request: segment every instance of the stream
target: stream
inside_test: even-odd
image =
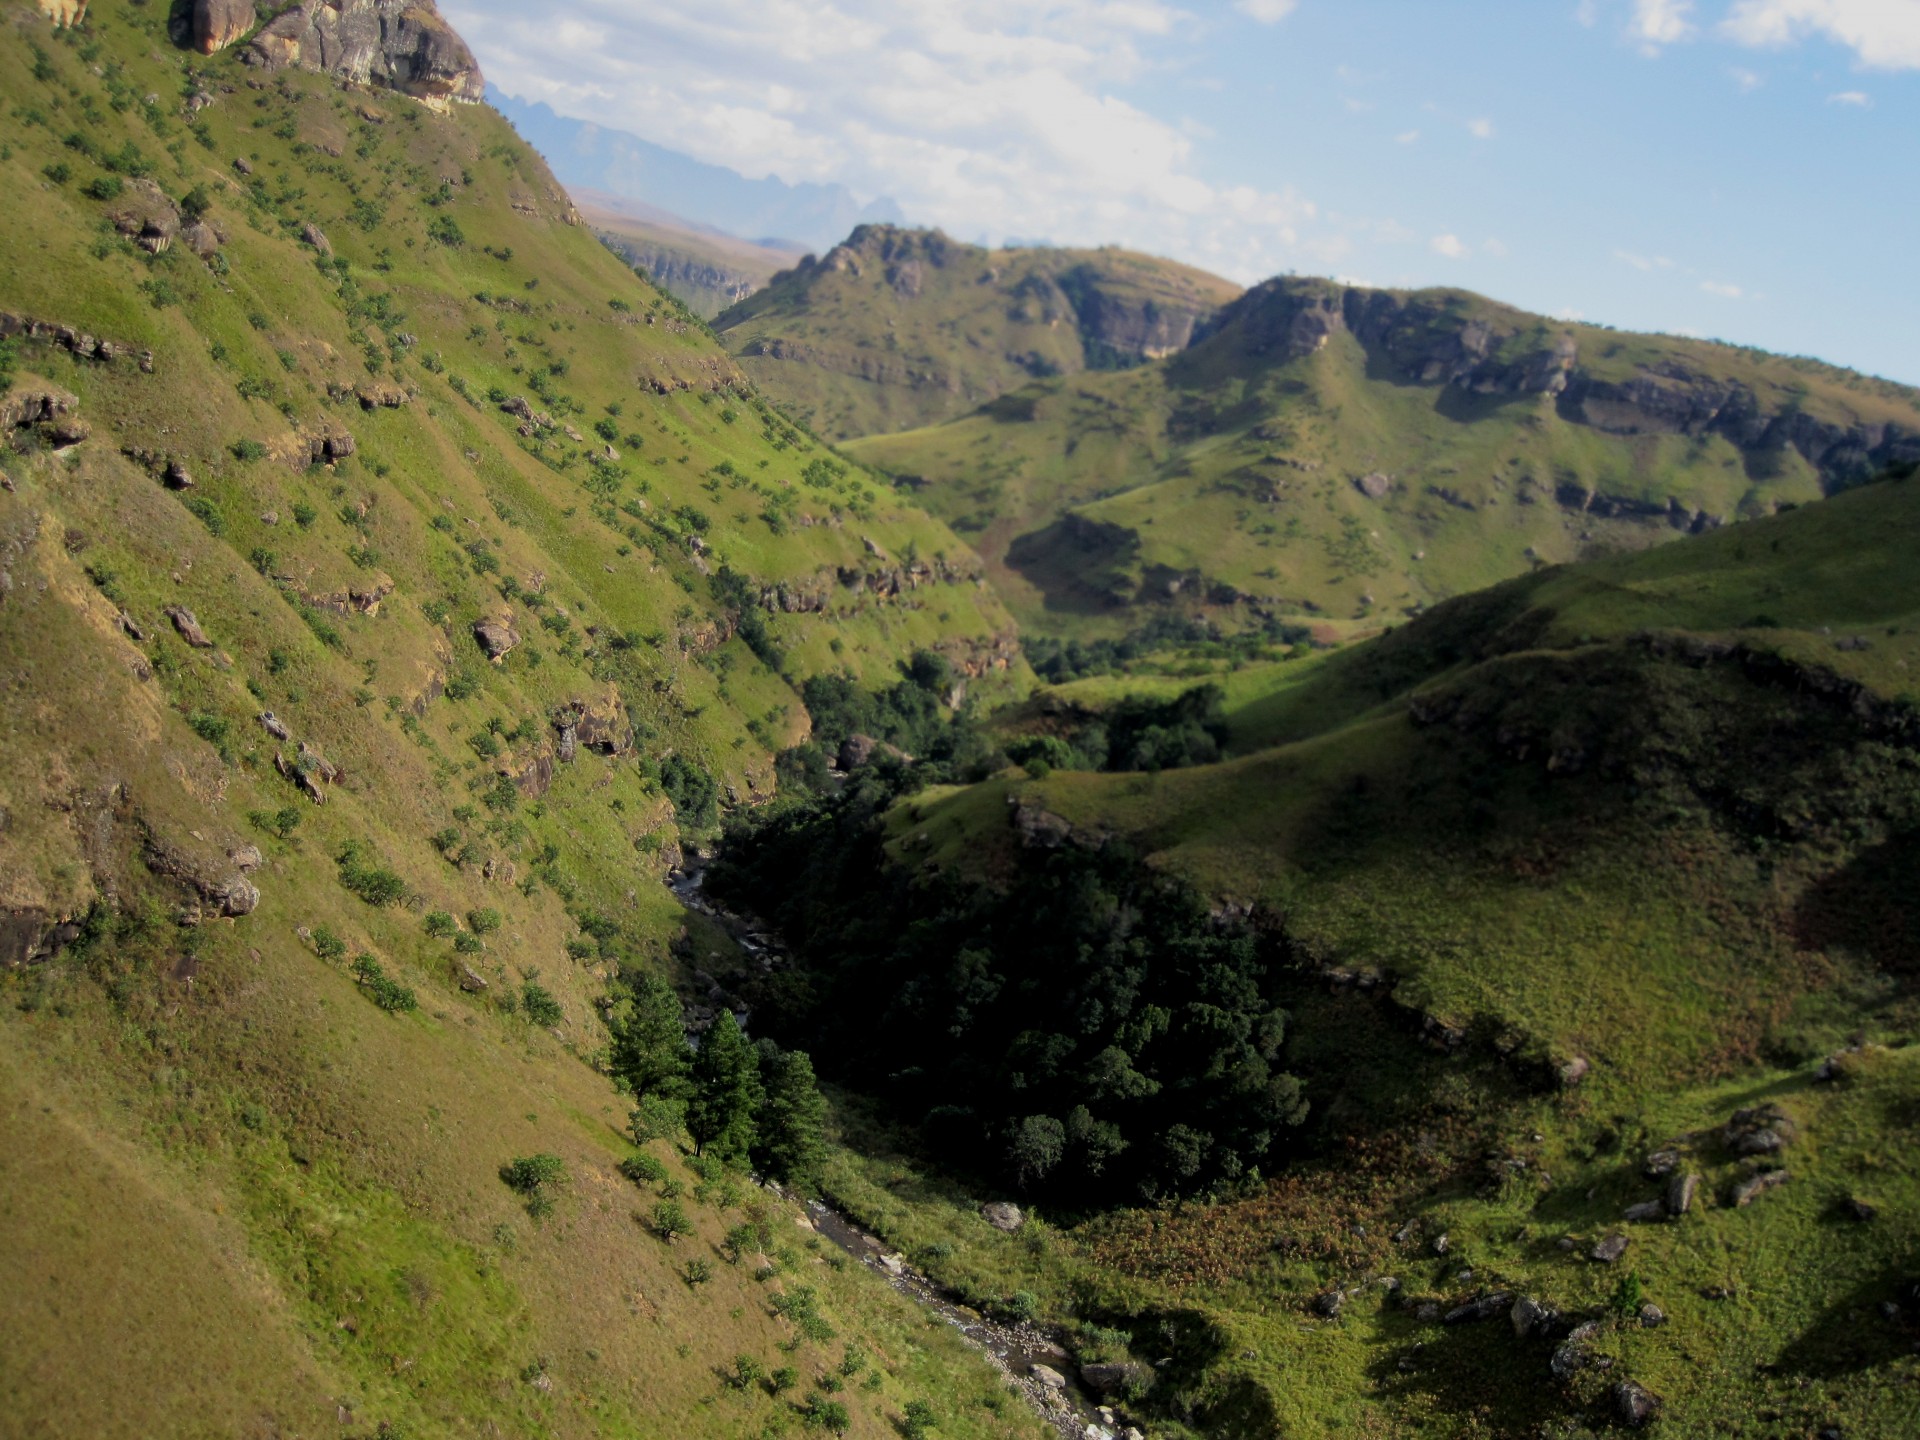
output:
[[[1010,1389],[1064,1440],[1144,1440],[1143,1431],[1084,1393],[1070,1377],[1073,1369],[1068,1351],[1031,1325],[1003,1325],[954,1300],[871,1233],[833,1207],[816,1200],[806,1202],[807,1222],[818,1235],[876,1274],[936,1320],[952,1328],[1006,1378]],[[769,971],[787,963],[788,952],[768,929],[719,907],[704,891],[705,858],[689,853],[683,866],[670,870],[666,882],[686,907],[714,919],[759,966]],[[719,986],[713,986],[708,999],[720,1003]]]

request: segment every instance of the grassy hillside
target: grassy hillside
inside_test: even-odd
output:
[[[605,1075],[606,1025],[624,971],[687,975],[730,943],[672,899],[661,875],[732,806],[772,790],[772,754],[808,733],[794,681],[833,669],[883,683],[914,649],[936,649],[992,686],[1010,662],[1009,622],[951,532],[844,466],[764,405],[698,325],[599,246],[539,161],[488,108],[442,110],[295,70],[268,73],[175,47],[164,6],[104,3],[62,31],[29,5],[0,8],[0,176],[15,201],[0,214],[5,450],[0,459],[0,1028],[0,1306],[14,1340],[0,1359],[0,1398],[16,1434],[738,1435],[798,1422],[796,1403],[855,1346],[843,1400],[858,1435],[890,1435],[908,1399],[934,1399],[944,1434],[1033,1434],[993,1373],[797,1224],[793,1204],[654,1142],[661,1182],[626,1179],[628,1104]],[[739,1355],[799,1371],[799,1393],[721,1382]],[[501,1179],[512,1160],[552,1154],[565,1177],[526,1195]],[[691,1229],[665,1240],[652,1222],[663,1191],[682,1190]],[[723,1232],[758,1223],[760,1255],[722,1256]],[[802,1285],[827,1323],[795,1329]]]
[[[1117,634],[1166,607],[1209,615],[1231,629],[1273,618],[1316,627],[1325,639],[1360,633],[1537,566],[1644,546],[1804,502],[1920,451],[1920,402],[1911,390],[1814,364],[1721,345],[1545,321],[1462,292],[1362,292],[1319,281],[1272,280],[1226,311],[1212,333],[1175,358],[1119,374],[1086,374],[1038,382],[946,425],[861,441],[851,451],[890,473],[976,544],[1023,626],[1061,635]]]
[[[1374,641],[1305,663],[1281,684],[1235,696],[1236,759],[1154,774],[1010,773],[980,785],[910,791],[883,819],[894,879],[865,882],[859,909],[839,918],[819,876],[773,913],[860,945],[862,924],[885,923],[910,957],[980,910],[953,893],[1030,892],[1035,876],[1059,871],[1061,896],[1123,852],[1211,904],[1220,936],[1252,935],[1271,950],[1264,999],[1290,1016],[1281,1063],[1313,1107],[1284,1161],[1179,1205],[1086,1207],[1083,1189],[1033,1188],[1052,1225],[1026,1254],[967,1232],[969,1190],[911,1110],[889,1105],[834,1180],[838,1195],[955,1286],[990,1294],[1023,1284],[1082,1330],[1090,1357],[1117,1350],[1154,1366],[1153,1413],[1216,1434],[1582,1435],[1618,1425],[1624,1381],[1656,1395],[1667,1434],[1903,1434],[1920,1416],[1910,1290],[1920,1182],[1911,1154],[1920,1095],[1913,874],[1920,795],[1920,584],[1906,560],[1920,531],[1920,482],[1909,476],[1647,552],[1545,571],[1444,605]],[[1013,995],[1037,1017],[1074,996],[1086,956],[1046,940],[1040,910],[987,957],[895,977],[901,996],[963,994],[976,1010]],[[1080,1081],[1027,1060],[1028,1108],[1060,1114]],[[797,998],[831,995],[841,951],[827,945]],[[1512,1312],[1522,1296],[1558,1313],[1539,1333],[1520,1334]],[[1147,1084],[1175,1082],[1150,1042],[1134,1055]],[[1664,1202],[1685,1175],[1699,1177],[1682,1214]]]
[[[1194,330],[1239,293],[1238,286],[1190,267],[1109,247],[1093,251],[1044,248],[987,249],[957,242],[940,233],[865,224],[825,256],[782,273],[764,290],[723,313],[714,323],[729,351],[756,382],[821,433],[836,439],[919,427],[961,415],[1036,378],[1127,367],[1184,348]]]
[[[609,248],[706,321],[764,287],[774,274],[796,263],[800,253],[744,240],[684,222],[667,213],[614,196],[588,191],[575,194],[584,218]]]

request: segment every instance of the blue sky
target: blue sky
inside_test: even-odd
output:
[[[1532,309],[1637,329],[1667,329],[1802,353],[1920,384],[1920,0],[1250,0],[1205,5],[1143,0],[705,0],[698,6],[607,0],[531,8],[501,0],[444,0],[495,86],[752,175],[844,183],[864,198],[890,194],[912,218],[974,241],[1038,236],[1069,244],[1124,243],[1249,280],[1289,269],[1384,285],[1459,284]]]

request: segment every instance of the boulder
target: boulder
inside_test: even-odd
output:
[[[1046,1388],[1056,1391],[1064,1391],[1067,1384],[1066,1378],[1058,1370],[1043,1364],[1034,1364],[1030,1372],[1033,1379]]]
[[[1642,1305],[1638,1312],[1638,1319],[1643,1328],[1657,1328],[1667,1323],[1668,1317],[1662,1308],[1648,1301]]]
[[[458,969],[458,986],[464,993],[479,993],[488,990],[488,982],[465,964],[459,964]]]
[[[1659,1398],[1635,1381],[1625,1380],[1615,1386],[1612,1393],[1615,1412],[1620,1423],[1627,1428],[1636,1429],[1645,1428],[1657,1415],[1661,1405]]]
[[[980,1214],[988,1224],[1001,1231],[1011,1233],[1021,1228],[1025,1218],[1019,1206],[1010,1202],[989,1202],[981,1207]]]
[[[1511,1292],[1494,1292],[1476,1298],[1446,1312],[1442,1318],[1442,1323],[1450,1326],[1485,1321],[1505,1312],[1514,1303]]]
[[[291,734],[287,726],[271,710],[259,714],[259,721],[268,734],[281,741],[291,740]]]
[[[1695,1173],[1690,1172],[1674,1176],[1669,1183],[1665,1198],[1665,1208],[1675,1216],[1687,1214],[1690,1210],[1698,1190],[1701,1177]]]
[[[194,48],[204,55],[212,55],[232,44],[253,28],[257,17],[251,0],[194,0],[192,18],[192,41]]]
[[[259,868],[264,862],[263,854],[257,846],[248,844],[237,847],[229,852],[229,857],[243,873]]]
[[[1591,1070],[1590,1062],[1584,1057],[1576,1055],[1561,1064],[1557,1070],[1557,1078],[1562,1087],[1572,1087],[1582,1082]]]
[[[1370,499],[1382,499],[1389,493],[1392,487],[1391,477],[1379,472],[1372,472],[1355,479],[1353,483],[1359,492]]]
[[[1622,1216],[1628,1223],[1648,1223],[1665,1219],[1667,1211],[1664,1202],[1660,1200],[1654,1200],[1627,1206]]]
[[[308,222],[303,225],[301,233],[302,240],[323,256],[331,257],[333,250],[328,237],[313,222]]]
[[[1345,1295],[1336,1289],[1324,1292],[1313,1298],[1310,1307],[1313,1313],[1322,1318],[1331,1319],[1339,1317],[1345,1303]]]
[[[206,635],[192,611],[179,606],[168,606],[164,612],[172,622],[176,630],[188,645],[195,648],[213,648],[213,643]]]
[[[254,168],[250,161],[244,157],[236,157],[232,163],[233,169],[241,176],[251,176],[254,172]]]
[[[1575,1328],[1555,1350],[1549,1368],[1555,1378],[1566,1379],[1589,1364],[1593,1358],[1588,1343],[1600,1333],[1601,1327],[1598,1322],[1589,1321]]]
[[[237,917],[247,915],[257,908],[261,893],[243,873],[236,872],[217,881],[209,890],[206,898],[217,906],[222,916]]]
[[[1735,1154],[1743,1156],[1772,1155],[1785,1148],[1798,1132],[1793,1121],[1778,1105],[1768,1104],[1738,1110],[1731,1116],[1724,1129],[1724,1141]]]
[[[1625,1253],[1629,1244],[1629,1238],[1624,1233],[1615,1232],[1604,1237],[1593,1246],[1590,1253],[1593,1260],[1610,1264],[1618,1261]]]
[[[1674,1149],[1664,1149],[1650,1154],[1643,1167],[1643,1174],[1650,1179],[1662,1178],[1673,1173],[1677,1168],[1681,1159],[1680,1151]]]
[[[1509,1314],[1510,1321],[1517,1338],[1523,1340],[1545,1335],[1552,1326],[1558,1315],[1551,1307],[1524,1295],[1515,1301]]]
[[[1761,1195],[1789,1181],[1789,1172],[1784,1169],[1772,1169],[1757,1172],[1735,1183],[1729,1193],[1730,1203],[1736,1208],[1744,1208]]]
[[[521,638],[508,617],[493,618],[489,617],[475,622],[472,628],[473,635],[491,662],[497,665],[502,664],[509,653],[520,644]]]

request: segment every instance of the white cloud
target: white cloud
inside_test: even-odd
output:
[[[1400,133],[1394,137],[1397,144],[1408,145],[1417,142],[1421,137],[1421,132],[1417,129],[1412,129]]]
[[[1236,0],[1235,8],[1248,17],[1262,24],[1274,24],[1286,18],[1297,6],[1297,0]]]
[[[1644,256],[1621,249],[1616,249],[1613,253],[1613,258],[1643,272],[1649,272],[1674,268],[1675,261],[1663,256]]]
[[[1471,135],[1478,139],[1485,140],[1489,139],[1496,133],[1492,120],[1485,118],[1476,118],[1467,122],[1467,128]]]
[[[1598,22],[1598,9],[1597,0],[1580,0],[1575,9],[1575,16],[1576,22],[1584,27],[1591,28]]]
[[[1827,97],[1827,103],[1859,107],[1870,107],[1872,103],[1871,98],[1864,92],[1856,90],[1834,93]]]
[[[1118,243],[1164,253],[1249,281],[1291,267],[1330,266],[1351,242],[1293,190],[1226,184],[1200,178],[1192,133],[1123,99],[1121,88],[1179,57],[1181,41],[1202,29],[1198,18],[1164,0],[885,0],[704,0],[696,6],[636,5],[630,0],[573,0],[564,22],[544,8],[499,0],[445,0],[448,19],[474,47],[494,87],[755,177],[842,183],[862,198],[890,194],[913,220],[967,235],[1044,235],[1066,244]],[[1293,6],[1257,0],[1267,19]]]
[[[1732,67],[1728,73],[1742,93],[1751,93],[1764,85],[1764,77],[1756,72],[1738,67]]]
[[[1920,6],[1909,0],[1738,0],[1722,24],[1721,31],[1740,44],[1758,47],[1782,47],[1796,42],[1810,34],[1817,34],[1853,50],[1861,65],[1882,70],[1920,69]]]
[[[1445,258],[1459,260],[1468,258],[1471,250],[1455,234],[1444,233],[1433,236],[1429,246],[1434,252]]]
[[[1497,238],[1489,238],[1481,245],[1484,253],[1494,258],[1506,258],[1510,252],[1506,244]]]
[[[1556,318],[1564,321],[1575,322],[1583,321],[1586,317],[1584,312],[1572,307],[1563,307],[1554,313]]]
[[[1693,8],[1692,0],[1634,0],[1633,14],[1628,27],[1629,36],[1651,49],[1677,43],[1690,37],[1695,29],[1688,16]]]
[[[1723,299],[1741,299],[1744,293],[1739,285],[1708,280],[1701,282],[1699,288],[1704,292]]]

